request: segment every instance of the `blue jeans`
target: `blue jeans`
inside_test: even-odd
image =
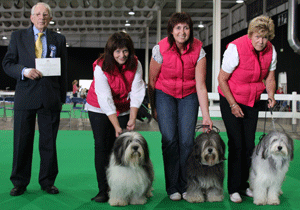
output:
[[[180,99],[175,98],[165,93],[160,90],[156,90],[155,94],[156,100],[156,106],[159,128],[162,135],[162,147],[167,194],[170,195],[176,192],[182,193],[186,191],[187,176],[186,175],[186,161],[192,149],[195,136],[195,127],[197,122],[199,105],[197,94],[195,93]]]

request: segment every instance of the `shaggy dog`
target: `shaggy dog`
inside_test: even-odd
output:
[[[224,167],[225,144],[218,133],[213,130],[208,133],[203,133],[196,138],[194,144],[193,149],[187,161],[187,193],[184,199],[192,203],[204,202],[205,200],[211,202],[215,202],[222,201],[224,197],[223,194]]]
[[[289,162],[293,159],[293,141],[287,134],[276,131],[272,131],[261,140],[259,144],[255,148],[252,157],[252,164],[250,172],[250,187],[253,192],[253,200],[254,204],[259,205],[280,205],[279,195],[282,194],[281,187],[283,182],[289,166]]]
[[[116,140],[110,158],[109,166],[107,170],[107,179],[110,190],[109,195],[109,204],[112,206],[125,206],[129,204],[145,204],[147,201],[147,197],[152,197],[152,184],[154,177],[153,165],[149,157],[149,152],[147,143],[143,136],[136,132],[127,132],[120,135]]]

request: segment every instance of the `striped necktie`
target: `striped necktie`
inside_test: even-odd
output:
[[[45,35],[42,33],[38,33],[38,39],[36,41],[35,46],[35,50],[36,58],[41,58],[42,54],[42,45],[41,36]]]

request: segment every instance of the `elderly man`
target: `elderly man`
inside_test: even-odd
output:
[[[11,39],[7,53],[3,60],[3,67],[5,72],[11,77],[17,80],[15,93],[14,120],[14,142],[13,165],[12,173],[10,178],[14,186],[9,195],[16,196],[22,195],[30,181],[36,116],[37,115],[39,131],[39,141],[40,163],[39,184],[41,185],[41,189],[50,194],[56,194],[60,192],[54,185],[55,180],[58,173],[56,146],[56,139],[59,126],[61,108],[66,98],[67,72],[67,54],[65,37],[49,30],[47,27],[52,18],[51,8],[48,4],[39,2],[32,7],[30,18],[33,24],[27,29],[19,30],[12,33]],[[36,58],[47,58],[51,61],[56,60],[53,58],[60,58],[60,72],[55,75],[49,76],[43,75],[41,70],[36,69],[35,62]]]

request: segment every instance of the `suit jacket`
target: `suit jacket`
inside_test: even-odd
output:
[[[55,46],[56,50],[55,57],[61,57],[61,76],[46,76],[36,80],[32,80],[25,77],[23,81],[22,79],[21,73],[24,67],[31,68],[35,68],[35,41],[34,37],[33,26],[31,27],[13,32],[11,36],[11,40],[6,54],[3,60],[3,69],[9,76],[15,78],[17,81],[15,92],[15,104],[14,108],[22,110],[27,109],[36,109],[41,107],[42,105],[46,108],[53,110],[61,110],[61,104],[65,102],[66,98],[67,82],[67,57],[66,40],[64,36],[48,29],[46,32],[47,42],[47,53],[46,57],[50,58],[51,47]]]

